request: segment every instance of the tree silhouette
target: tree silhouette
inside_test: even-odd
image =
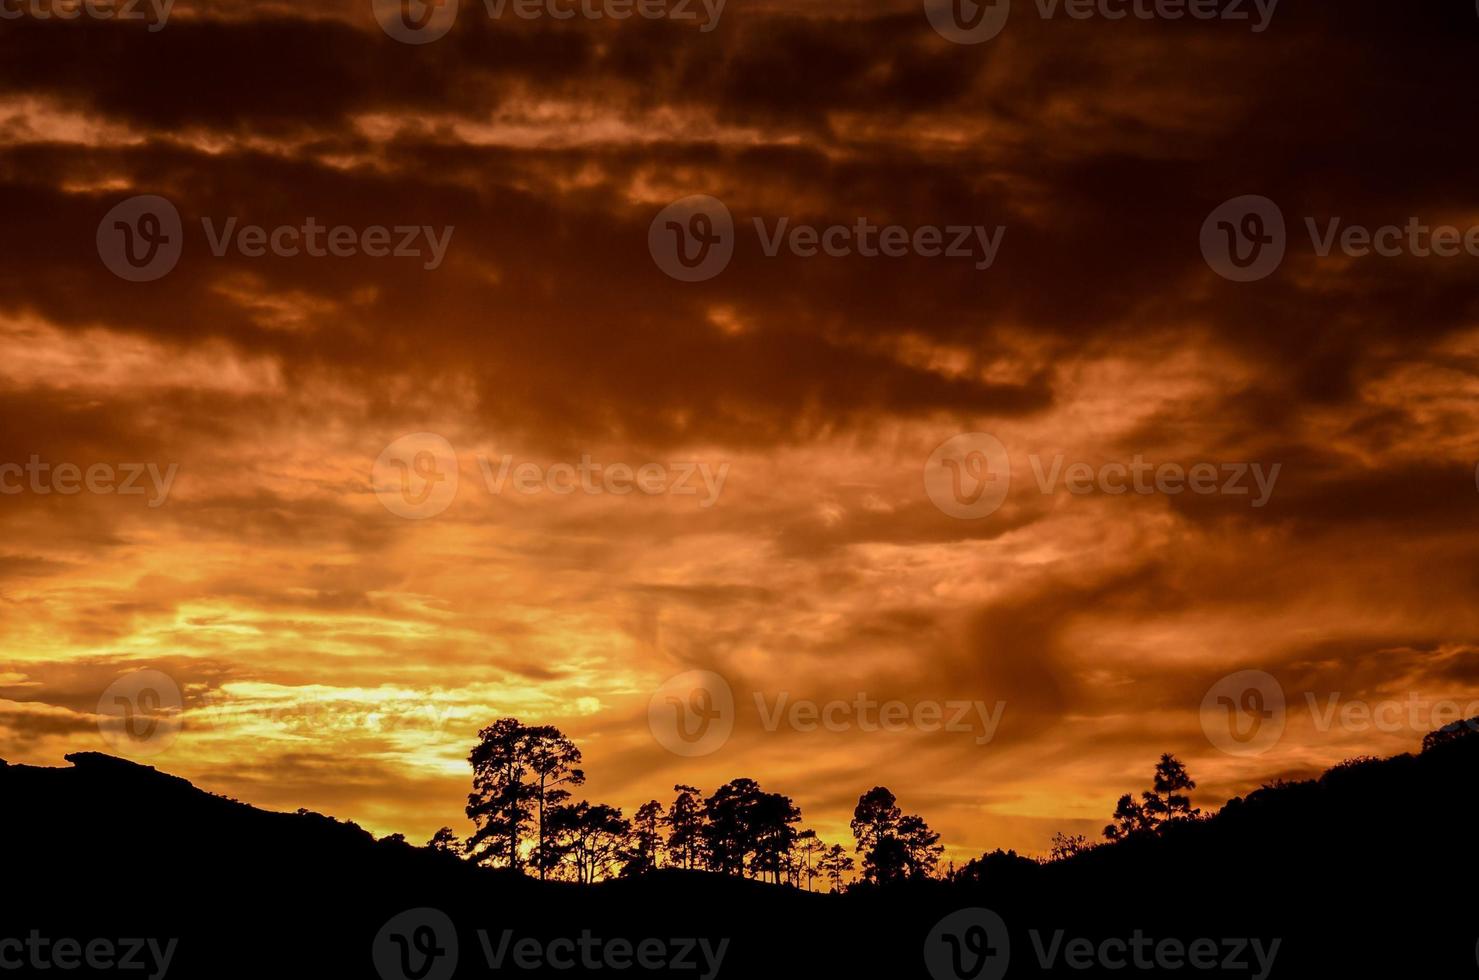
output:
[[[1192,807],[1190,799],[1184,791],[1196,789],[1196,783],[1190,777],[1183,763],[1170,754],[1163,754],[1155,769],[1153,791],[1143,794],[1145,810],[1157,824],[1198,817],[1200,811]]]
[[[884,837],[864,855],[864,879],[882,885],[896,883],[908,877],[910,865],[907,848],[900,838],[891,835]]]
[[[652,800],[638,808],[633,820],[631,840],[623,870],[623,875],[643,874],[656,868],[659,862],[659,854],[662,847],[661,828],[665,821],[663,807],[658,801]]]
[[[1091,848],[1087,837],[1083,835],[1068,835],[1060,831],[1055,834],[1051,842],[1049,861],[1065,860]]]
[[[827,849],[814,830],[807,829],[797,834],[798,855],[800,862],[798,869],[799,876],[804,878],[806,890],[811,891],[813,881],[820,872],[818,862]]]
[[[451,828],[445,826],[438,829],[428,841],[426,846],[431,849],[440,853],[455,855],[460,855],[464,847]]]
[[[795,838],[795,831],[791,825],[800,821],[800,811],[791,799],[782,795],[764,792],[753,779],[741,778],[726,783],[705,801],[703,808],[704,820],[701,833],[711,870],[742,876],[748,871],[755,875],[770,875],[773,881],[779,882]]]
[[[738,779],[722,785],[705,802],[703,810],[705,818],[702,828],[702,835],[711,870],[729,874],[744,874],[745,859],[752,847],[750,810],[755,806],[760,793],[758,785],[751,779]]]
[[[613,876],[621,857],[622,847],[631,834],[631,824],[623,818],[620,810],[603,804],[580,803],[559,805],[550,810],[548,852],[551,871],[565,866],[573,871],[574,880],[586,885]]]
[[[699,863],[702,857],[704,819],[702,791],[695,787],[680,784],[673,787],[678,794],[664,823],[671,829],[667,843],[669,854],[677,857],[681,867],[691,870]]]
[[[863,855],[863,878],[878,885],[913,877],[933,876],[944,847],[939,845],[939,834],[932,831],[920,816],[902,814],[893,793],[883,787],[875,787],[860,797],[850,824],[856,841],[856,850]]]
[[[832,887],[833,892],[842,892],[845,876],[853,870],[855,865],[854,858],[846,853],[846,849],[840,844],[832,844],[818,862],[818,869],[826,876]]]
[[[474,772],[473,790],[468,799],[467,814],[477,827],[466,848],[477,862],[501,861],[514,871],[521,868],[526,827],[537,822],[533,861],[541,877],[559,860],[546,849],[549,811],[563,804],[571,794],[561,787],[584,783],[584,773],[576,767],[582,757],[578,748],[554,726],[526,726],[514,718],[502,718],[479,732],[479,741],[468,758]]]
[[[799,849],[793,849],[785,860],[785,865],[783,869],[783,881],[792,887],[800,889],[806,873],[806,859]]]
[[[1113,817],[1116,823],[1105,827],[1104,836],[1111,840],[1120,840],[1131,836],[1157,832],[1169,823],[1193,819],[1200,815],[1200,810],[1192,807],[1190,799],[1184,791],[1195,789],[1196,785],[1181,762],[1169,753],[1163,754],[1156,766],[1153,781],[1153,789],[1142,793],[1139,803],[1128,793],[1119,798]]]
[[[905,815],[898,823],[898,834],[905,851],[908,874],[912,877],[928,877],[934,875],[938,861],[944,850],[943,846],[939,844],[940,834],[931,830],[921,817],[914,815]]]
[[[1465,720],[1455,721],[1425,735],[1421,744],[1421,751],[1425,753],[1443,745],[1449,744],[1476,735],[1479,731],[1479,716]]]
[[[580,749],[553,726],[528,726],[506,717],[481,730],[469,760],[475,774],[466,812],[476,829],[462,848],[476,863],[501,863],[516,871],[531,863],[543,879],[552,873],[586,883],[614,875],[637,876],[657,868],[665,845],[671,864],[801,886],[810,891],[817,876],[827,875],[834,889],[841,889],[843,876],[855,866],[852,858],[839,856],[840,845],[825,846],[813,831],[797,831],[801,811],[789,796],[764,791],[753,778],[727,781],[705,800],[697,787],[675,784],[676,798],[667,813],[656,799],[640,806],[633,822],[625,819],[619,809],[586,801],[571,805],[569,787],[584,784]],[[865,881],[878,884],[936,876],[944,849],[939,836],[919,815],[903,813],[892,791],[878,785],[859,797],[851,823]],[[1167,754],[1157,766],[1154,791],[1145,793],[1143,805],[1126,795],[1117,814],[1124,828],[1144,829],[1198,814],[1183,791],[1195,787],[1181,763]],[[427,846],[454,853],[460,845],[449,827],[440,829]],[[527,831],[531,824],[538,826],[531,842]]]
[[[761,792],[749,812],[749,845],[754,854],[752,869],[758,874],[770,874],[774,883],[780,883],[783,872],[787,870],[792,849],[798,835],[792,825],[800,821],[802,813],[791,798],[778,794]]]
[[[1042,871],[1039,862],[1019,855],[1013,850],[998,849],[971,860],[950,874],[949,879],[957,884],[977,885],[988,882],[995,882],[999,885],[1030,880],[1029,875],[1034,877]]]
[[[529,765],[527,730],[516,718],[502,718],[479,732],[479,741],[470,754],[469,761],[473,769],[473,791],[469,796],[466,812],[477,828],[466,846],[470,855],[476,862],[503,861],[509,869],[519,870],[521,863],[520,847],[524,830],[531,819],[532,790],[528,783]]]
[[[850,825],[856,841],[856,850],[860,853],[865,853],[874,849],[886,838],[894,835],[902,815],[894,795],[884,787],[874,787],[860,797]]]
[[[538,833],[535,860],[541,879],[554,861],[547,851],[547,813],[549,809],[563,805],[571,793],[561,787],[581,785],[585,780],[584,772],[577,767],[583,759],[580,750],[553,725],[528,728],[523,739],[533,777],[532,791],[537,801]]]
[[[1137,834],[1150,832],[1154,829],[1154,825],[1141,805],[1136,802],[1131,794],[1124,794],[1119,798],[1113,818],[1117,823],[1106,826],[1103,833],[1107,839],[1118,840]]]

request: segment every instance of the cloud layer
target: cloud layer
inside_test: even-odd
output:
[[[795,797],[826,837],[842,838],[856,795],[881,782],[943,832],[957,858],[997,845],[1040,852],[1056,829],[1094,832],[1164,750],[1186,759],[1209,806],[1268,777],[1415,746],[1437,700],[1479,700],[1479,613],[1475,613],[1479,339],[1472,257],[1319,255],[1305,225],[1479,224],[1464,126],[1477,21],[1471,4],[1281,3],[1264,33],[1233,22],[1044,19],[1020,2],[1001,36],[979,47],[946,42],[916,6],[730,5],[712,31],[673,21],[496,20],[467,3],[445,39],[415,47],[387,38],[364,5],[194,5],[181,0],[164,30],[88,19],[0,21],[0,348],[0,463],[179,467],[165,501],[126,493],[9,491],[0,498],[0,758],[54,764],[66,750],[96,746],[98,699],[113,680],[141,666],[166,671],[184,694],[184,733],[152,763],[264,806],[317,808],[418,839],[459,820],[474,732],[502,714],[561,726],[584,747],[592,796],[630,809],[681,781],[709,787],[742,774]],[[992,268],[947,258],[767,255],[753,226],[1004,225]],[[768,731],[754,700],[854,700],[1005,703],[989,745],[957,732]],[[213,254],[205,228],[240,225],[454,228],[445,261],[433,271],[411,257]],[[487,476],[511,463],[694,466],[728,474],[719,495],[491,491]],[[725,676],[739,704],[735,734],[714,756],[675,757],[648,730],[648,698],[668,677],[697,668]],[[1288,256],[1276,274],[1255,284],[1224,281],[1204,261],[1198,234],[1214,207],[1247,193],[1276,201],[1289,224]],[[1135,463],[1280,467],[1264,507],[1250,494],[1042,490],[1039,472]],[[1202,697],[1221,676],[1250,667],[1274,674],[1290,702],[1285,738],[1259,758],[1220,753],[1202,731]],[[664,205],[693,193],[719,197],[736,219],[734,260],[708,282],[674,282],[647,252],[649,225]],[[184,220],[180,264],[152,284],[112,276],[95,246],[102,215],[139,193],[169,198]],[[936,446],[969,431],[994,434],[1011,460],[1003,506],[977,521],[952,518],[925,492],[924,469]],[[460,479],[450,507],[426,521],[398,518],[377,499],[376,458],[402,435],[435,432],[455,448]],[[1330,699],[1415,704],[1394,727],[1321,722]]]

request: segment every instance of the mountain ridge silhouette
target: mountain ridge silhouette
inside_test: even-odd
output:
[[[1454,726],[1425,740],[1423,752],[1337,765],[1317,779],[1275,784],[1235,798],[1213,815],[1045,864],[998,851],[968,865],[956,881],[920,881],[827,896],[723,875],[666,869],[638,877],[585,886],[537,880],[372,835],[355,825],[307,811],[280,814],[209,793],[156,768],[94,752],[69,753],[70,769],[0,763],[0,861],[22,900],[0,917],[0,936],[147,936],[179,940],[170,977],[289,975],[400,978],[371,954],[387,922],[411,909],[436,909],[454,924],[460,964],[449,976],[570,975],[556,968],[516,969],[506,958],[496,970],[486,960],[504,934],[541,941],[586,935],[632,941],[702,938],[725,953],[717,977],[887,975],[952,980],[924,960],[925,943],[941,920],[961,909],[984,908],[1000,916],[1011,938],[1007,976],[1096,976],[1067,964],[1066,943],[1095,944],[1143,935],[1181,941],[1240,939],[1279,944],[1266,976],[1291,977],[1389,969],[1430,976],[1475,975],[1479,917],[1473,898],[1479,851],[1474,835],[1479,733]],[[1126,970],[1128,976],[1256,976],[1254,967]],[[693,977],[705,975],[702,960],[693,968],[638,972]]]

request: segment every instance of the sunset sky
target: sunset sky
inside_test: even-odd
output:
[[[1026,0],[992,41],[956,45],[935,32],[920,3],[729,2],[717,23],[496,18],[467,1],[444,39],[402,45],[380,29],[369,4],[178,0],[164,29],[114,21],[0,20],[0,464],[177,468],[166,493],[40,493],[16,480],[0,501],[0,759],[57,766],[68,751],[116,751],[99,733],[98,699],[114,680],[142,667],[165,672],[184,690],[183,733],[140,761],[267,809],[309,808],[420,842],[445,823],[462,834],[475,732],[503,715],[561,727],[585,751],[586,797],[625,808],[746,775],[797,800],[810,826],[841,842],[859,793],[882,783],[941,832],[956,863],[997,847],[1043,854],[1055,830],[1098,835],[1122,792],[1144,789],[1162,751],[1184,759],[1208,808],[1277,777],[1305,777],[1350,756],[1415,750],[1438,700],[1479,708],[1479,255],[1319,256],[1305,222],[1479,227],[1471,140],[1479,21],[1472,3],[1281,2],[1264,32],[1233,22],[1045,18]],[[991,268],[958,257],[766,254],[755,220],[796,224],[1004,227]],[[999,726],[985,745],[970,733],[765,730],[754,696],[773,700],[1003,703]],[[208,233],[236,225],[452,228],[444,258],[213,254]],[[1253,494],[1041,492],[1036,473],[1062,464],[1256,464],[1279,475],[1262,507]],[[1246,194],[1276,201],[1288,224],[1288,257],[1266,280],[1233,283],[1208,266],[1198,236],[1214,208]],[[649,730],[649,700],[668,678],[695,669],[724,676],[738,705],[733,736],[712,755],[679,757]],[[657,213],[690,194],[721,199],[736,223],[733,261],[707,282],[674,280],[647,249]],[[162,279],[126,282],[99,257],[100,222],[121,201],[163,195],[183,217],[183,258]],[[1258,756],[1221,752],[1203,731],[1202,698],[1224,675],[1267,670],[1289,700],[1284,738]],[[963,433],[990,433],[1011,458],[1010,492],[987,517],[952,517],[925,490],[930,454]],[[670,484],[691,465],[693,493],[529,493],[488,487],[506,456],[518,464],[661,465]],[[422,432],[441,437],[458,458],[457,490],[440,514],[407,519],[384,501],[387,446]],[[1401,703],[1399,724],[1322,723],[1317,705]]]

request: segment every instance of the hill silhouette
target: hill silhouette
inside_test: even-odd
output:
[[[1315,780],[1276,784],[1233,800],[1215,814],[1045,864],[1000,851],[974,862],[954,881],[924,881],[824,895],[709,873],[668,870],[592,885],[544,882],[387,839],[315,813],[272,813],[207,793],[157,770],[96,753],[69,754],[70,769],[0,764],[0,861],[7,878],[0,941],[45,942],[48,956],[101,939],[112,942],[120,966],[127,940],[145,938],[130,958],[145,968],[123,975],[184,977],[263,976],[437,979],[481,976],[660,975],[680,977],[888,977],[977,978],[1118,975],[1284,977],[1354,975],[1473,976],[1479,918],[1474,900],[1479,842],[1475,830],[1479,735],[1462,727],[1426,740],[1421,753],[1342,764]],[[0,945],[0,971],[33,949]],[[59,975],[94,976],[85,966]]]

